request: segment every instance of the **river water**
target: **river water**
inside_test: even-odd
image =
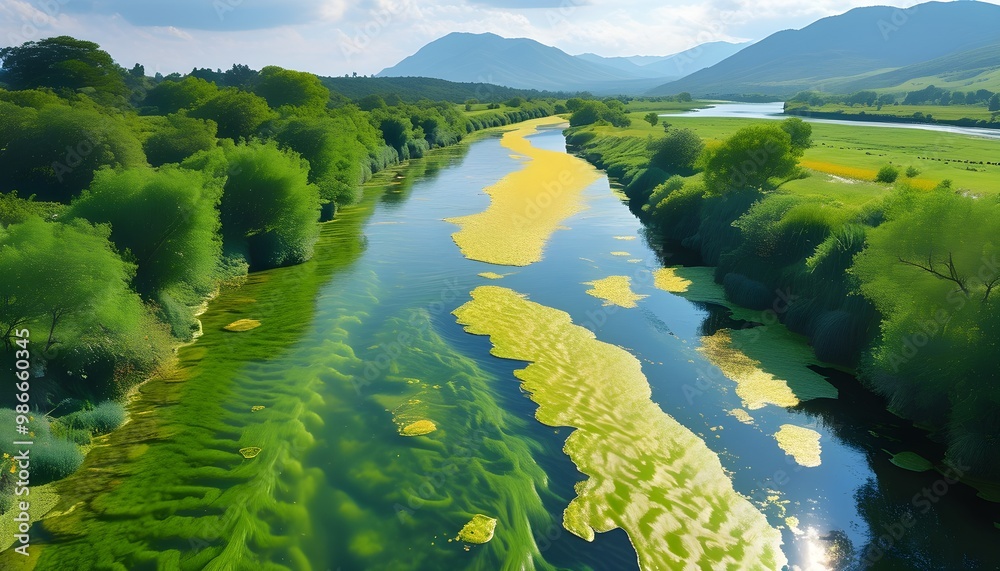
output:
[[[130,408],[131,422],[92,450],[82,471],[59,485],[60,505],[34,529],[30,566],[6,552],[0,558],[3,569],[293,569],[297,570],[580,569],[619,571],[638,568],[635,549],[622,529],[601,533],[590,543],[562,529],[562,514],[583,476],[562,450],[571,429],[542,425],[513,372],[525,363],[492,357],[490,339],[467,333],[452,314],[478,286],[498,285],[528,296],[531,301],[567,312],[575,323],[592,329],[600,341],[619,346],[640,360],[657,406],[703,440],[719,458],[734,487],[780,531],[789,566],[801,569],[997,569],[998,511],[965,486],[946,484],[938,472],[910,472],[889,463],[890,453],[916,449],[928,455],[936,451],[911,426],[887,413],[846,374],[823,368],[841,397],[756,409],[748,425],[728,412],[742,407],[734,386],[696,349],[719,329],[741,327],[722,306],[693,302],[654,287],[653,272],[672,257],[651,247],[641,226],[603,175],[583,192],[586,209],[567,220],[546,245],[543,260],[525,267],[493,266],[464,258],[451,237],[457,226],[444,220],[482,212],[491,200],[482,190],[523,165],[494,135],[431,154],[367,189],[365,200],[325,225],[315,260],[304,265],[255,274],[241,288],[226,288],[202,318],[206,334],[193,345],[180,349],[177,371],[145,385]],[[804,468],[778,447],[774,434],[785,424],[810,428],[820,435],[821,464]],[[641,298],[634,308],[607,307],[583,283],[626,275]],[[498,519],[494,539],[483,545],[468,545],[455,537],[475,513]],[[560,130],[546,129],[529,138],[535,147],[566,151]],[[419,419],[432,419],[438,429],[427,436],[401,437],[398,428]],[[222,331],[224,325],[241,318],[259,319],[262,327],[239,335]],[[245,460],[237,451],[249,447],[261,448],[258,456]],[[913,499],[930,489],[926,507]],[[495,281],[479,275],[485,271],[505,276]]]
[[[665,115],[666,117],[681,118],[686,116],[697,117],[728,117],[735,118],[781,120],[792,116],[783,114],[784,103],[780,102],[772,103],[741,103],[721,102],[706,108],[693,110],[687,113]],[[813,118],[795,115],[809,122],[857,126],[873,126],[887,128],[924,130],[951,133],[993,139],[1000,139],[1000,130],[992,129],[933,124],[842,120]]]

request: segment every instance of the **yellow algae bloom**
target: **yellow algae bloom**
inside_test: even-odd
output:
[[[774,436],[780,448],[787,454],[792,456],[796,463],[805,467],[814,467],[821,465],[821,447],[819,442],[821,435],[814,430],[785,423]]]
[[[592,289],[587,290],[586,293],[605,301],[604,306],[615,305],[626,308],[633,308],[637,306],[636,302],[649,296],[646,295],[638,295],[632,291],[630,278],[626,276],[611,276],[603,279],[584,283],[584,285],[591,285]]]
[[[522,169],[511,173],[494,185],[484,189],[491,199],[491,205],[482,213],[446,220],[461,227],[452,237],[466,258],[498,265],[525,266],[540,260],[546,243],[563,221],[586,208],[583,199],[583,191],[600,176],[597,170],[584,160],[569,154],[534,147],[527,137],[537,132],[538,127],[565,122],[557,116],[521,123],[518,128],[504,134],[501,140],[503,146],[528,158]]]
[[[779,531],[769,526],[764,515],[734,489],[717,456],[697,436],[666,413],[651,400],[651,390],[638,359],[620,347],[597,340],[591,331],[574,324],[567,313],[532,302],[510,289],[485,285],[472,291],[472,300],[454,312],[469,333],[490,336],[493,356],[530,363],[514,373],[538,407],[535,418],[546,425],[575,427],[563,449],[587,479],[575,485],[576,496],[563,512],[563,527],[590,542],[596,533],[621,528],[627,532],[643,569],[780,569],[785,563]]]
[[[752,425],[754,421],[753,417],[746,411],[741,408],[737,408],[728,411],[728,414],[736,419],[743,424]]]
[[[251,411],[252,412],[257,412],[265,409],[265,406],[259,405],[255,405],[257,406],[252,406]]]
[[[243,457],[247,459],[251,459],[255,457],[263,450],[259,447],[247,447],[246,448],[242,448],[238,451]]]
[[[670,268],[661,268],[654,271],[654,284],[656,288],[672,293],[683,293],[687,291],[692,282],[677,275],[676,268],[668,267]]]
[[[710,362],[721,370],[725,376],[736,383],[736,393],[743,400],[745,407],[751,410],[759,409],[769,404],[786,407],[799,405],[799,400],[785,381],[774,377],[760,368],[761,363],[752,359],[732,346],[732,342],[729,330],[720,330],[712,336],[702,338],[702,346],[697,349]]]
[[[435,431],[437,428],[433,422],[429,420],[419,420],[402,427],[399,432],[402,436],[419,436],[428,434]]]
[[[500,274],[493,272],[484,272],[477,274],[481,277],[488,279],[494,280],[498,280],[504,278],[505,276],[504,274]]]
[[[261,321],[250,319],[241,319],[224,326],[225,331],[238,332],[243,332],[255,329],[261,326]]]
[[[636,239],[636,236],[615,236],[614,239],[618,240],[627,241],[631,241]]]
[[[621,251],[616,251],[611,253],[613,256],[624,257],[631,257],[631,255],[629,252]]]
[[[463,527],[460,531],[456,539],[467,543],[482,544],[489,542],[493,538],[497,522],[497,520],[481,514],[477,514],[467,523]]]
[[[798,527],[800,523],[799,519],[794,516],[789,516],[785,518],[785,522],[788,527],[790,531],[797,535],[803,534],[802,530]]]

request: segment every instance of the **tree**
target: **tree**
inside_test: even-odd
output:
[[[166,115],[178,112],[183,109],[190,109],[218,94],[219,90],[214,84],[199,78],[189,76],[179,81],[166,80],[160,83],[147,93],[141,104],[144,107],[154,108],[157,115]]]
[[[644,115],[644,120],[648,122],[652,126],[656,126],[659,121],[659,116],[656,112],[651,112]]]
[[[36,194],[40,199],[67,203],[89,185],[95,172],[102,167],[130,167],[146,165],[146,160],[141,144],[124,119],[115,114],[104,114],[88,108],[63,105],[48,105],[39,111],[33,122],[22,127],[0,151],[0,191],[19,190],[24,195]]]
[[[742,190],[751,190],[761,193],[776,189],[775,179],[783,179],[797,175],[796,158],[791,145],[791,136],[778,125],[768,124],[759,124],[742,128],[723,143],[707,151],[704,164],[706,186],[711,192],[720,193]]]
[[[163,119],[163,123],[146,141],[143,146],[149,163],[154,166],[158,166],[168,163],[179,163],[197,152],[211,149],[217,144],[217,125],[212,121],[193,118],[180,114],[172,114]]]
[[[219,213],[216,209],[221,193],[221,184],[201,173],[170,165],[155,170],[147,168],[118,171],[105,170],[97,173],[91,186],[72,206],[67,214],[69,218],[82,218],[92,222],[109,224],[111,228],[110,238],[120,252],[126,252],[137,265],[133,283],[136,290],[148,298],[157,292],[182,283],[197,292],[208,293],[214,285],[213,277],[221,252]]]
[[[227,255],[242,255],[254,270],[298,263],[309,259],[318,236],[320,206],[319,189],[308,181],[309,165],[297,153],[280,149],[275,142],[253,141],[245,144],[233,145],[196,155],[184,163],[185,167],[227,175],[219,207],[224,251]]]
[[[309,162],[309,182],[318,185],[323,202],[332,202],[338,205],[348,205],[356,200],[359,187],[364,178],[363,165],[367,157],[367,150],[358,137],[358,130],[345,115],[338,115],[334,117],[299,117],[291,119],[279,126],[274,139],[282,146],[298,153]]]
[[[891,165],[886,165],[881,167],[876,176],[874,181],[883,183],[890,184],[896,181],[899,175],[899,170]]]
[[[791,117],[781,122],[780,127],[790,135],[792,152],[798,157],[802,156],[806,150],[812,146],[811,133],[812,135],[812,126],[808,123],[797,117]]]
[[[109,228],[94,227],[82,220],[69,224],[46,222],[34,216],[24,222],[0,231],[0,278],[3,284],[0,296],[0,324],[5,340],[8,344],[13,330],[32,322],[39,324],[39,338],[46,350],[61,341],[60,332],[68,319],[92,313],[96,306],[127,294],[134,267],[122,261],[114,252],[108,240]]]
[[[124,79],[125,71],[96,43],[80,40],[67,36],[60,36],[41,40],[26,42],[20,46],[0,48],[0,57],[3,61],[4,81],[15,89],[30,89],[40,87],[75,90],[90,87],[100,92],[121,96],[125,95],[127,91]]]
[[[686,92],[680,92],[676,97],[677,101],[682,102],[688,102],[692,101],[692,96],[690,93]]]
[[[225,88],[216,95],[198,106],[189,113],[190,116],[205,119],[210,119],[216,122],[218,126],[218,136],[235,140],[251,138],[262,124],[276,116],[262,97],[233,88]]]
[[[1000,94],[995,94],[989,99],[988,106],[988,110],[992,112],[1000,111]]]
[[[250,68],[249,66],[240,64],[234,64],[231,69],[224,72],[224,82],[227,87],[235,87],[243,89],[248,89],[256,82],[259,72]]]
[[[287,106],[320,110],[324,109],[330,98],[330,92],[314,74],[284,69],[276,66],[267,66],[260,71],[254,92],[264,98],[269,106],[276,109],[283,106]]]
[[[610,107],[608,103],[600,101],[589,100],[583,102],[573,113],[570,118],[570,123],[571,127],[592,124],[602,120],[607,122],[617,127],[626,127],[630,125],[631,121],[627,115],[623,106],[618,100],[611,100],[614,107]]]
[[[670,132],[664,137],[651,142],[648,147],[652,154],[650,161],[650,167],[656,167],[668,173],[688,176],[694,173],[694,165],[701,155],[704,149],[704,145],[700,137],[690,129],[678,129]]]

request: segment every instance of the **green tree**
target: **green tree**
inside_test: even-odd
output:
[[[350,204],[356,200],[360,184],[365,177],[363,166],[367,158],[368,151],[358,137],[357,129],[346,117],[340,116],[328,117],[299,117],[288,120],[279,126],[274,138],[281,146],[294,150],[310,163],[309,182],[318,185],[323,202],[332,202],[338,205]]]
[[[796,157],[792,148],[791,137],[781,126],[772,124],[759,124],[742,128],[724,142],[707,150],[704,162],[706,188],[715,193],[723,193],[740,190],[752,190],[762,193],[777,188],[776,180],[797,176]]]
[[[196,155],[184,163],[186,167],[227,175],[220,206],[224,250],[226,254],[242,256],[254,270],[299,263],[310,258],[318,236],[320,204],[319,189],[308,181],[309,164],[296,153],[280,149],[276,142],[253,141]]]
[[[688,102],[692,101],[692,96],[690,93],[686,92],[680,92],[676,97],[677,101],[682,102]]]
[[[49,105],[39,111],[35,120],[21,128],[0,151],[0,191],[19,190],[22,195],[36,194],[40,199],[67,203],[89,185],[95,172],[102,167],[130,167],[146,165],[146,159],[141,144],[124,119],[115,114],[106,114],[87,108],[62,105]]]
[[[891,165],[886,165],[881,167],[876,176],[874,181],[878,182],[890,184],[896,181],[899,175],[899,170],[895,167]]]
[[[66,35],[25,43],[20,46],[0,48],[0,57],[3,61],[4,81],[15,89],[30,89],[40,87],[75,90],[89,87],[108,94],[122,96],[127,93],[124,77],[126,72],[96,43],[79,40]]]
[[[270,107],[276,109],[283,106],[287,106],[320,110],[325,108],[330,98],[330,92],[315,74],[284,69],[276,66],[267,66],[260,71],[254,92],[264,98]]]
[[[655,112],[651,112],[644,115],[644,120],[648,122],[652,126],[656,126],[659,121],[659,115]]]
[[[154,109],[157,115],[166,115],[178,112],[183,109],[190,109],[218,94],[219,90],[214,84],[199,78],[189,76],[179,81],[163,81],[149,91],[143,100],[141,106]]]
[[[666,136],[649,143],[648,148],[652,153],[649,166],[659,168],[668,173],[688,176],[694,173],[694,166],[704,150],[704,145],[700,137],[690,129],[677,129],[669,132]]]
[[[780,127],[790,135],[792,152],[798,157],[802,156],[806,150],[812,146],[812,142],[811,138],[812,132],[812,126],[808,123],[797,117],[790,117],[781,122]]]
[[[143,146],[149,163],[154,166],[158,166],[168,163],[178,163],[198,152],[208,150],[214,147],[217,142],[217,125],[212,121],[193,118],[180,114],[172,114],[164,119],[164,124],[153,133],[145,142]]]
[[[995,94],[989,99],[988,106],[988,110],[992,112],[1000,111],[1000,94]]]
[[[91,187],[72,204],[67,216],[82,218],[95,223],[108,223],[111,228],[110,240],[138,266],[132,283],[136,290],[148,298],[161,290],[183,284],[198,292],[208,293],[214,285],[214,272],[221,254],[221,243],[218,233],[220,224],[217,208],[221,192],[221,184],[202,173],[183,169],[176,165],[168,165],[156,170],[147,168],[116,171],[107,170],[97,173]]]
[[[225,88],[216,95],[199,105],[189,113],[191,117],[214,120],[218,126],[218,136],[235,140],[242,139],[249,139],[267,121],[277,116],[269,107],[266,100],[254,94],[241,91],[235,88]]]
[[[29,323],[38,324],[39,341],[47,349],[63,340],[61,333],[69,319],[89,316],[97,305],[112,302],[117,298],[128,295],[128,285],[135,268],[122,261],[113,250],[108,240],[109,228],[93,227],[84,220],[68,224],[47,222],[34,217],[0,231],[0,279],[3,283],[0,296],[0,325],[5,341],[9,342],[13,330]]]

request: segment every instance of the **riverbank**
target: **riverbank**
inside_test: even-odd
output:
[[[851,106],[828,104],[817,108],[806,104],[786,104],[783,111],[785,115],[822,119],[911,124],[946,125],[987,129],[1000,129],[1000,121],[997,120],[998,113],[989,111],[983,106],[914,106],[902,105],[879,108],[860,108]]]
[[[835,179],[817,181],[818,175],[788,183],[778,192],[766,195],[745,194],[715,195],[705,192],[700,174],[662,185],[669,175],[648,167],[651,154],[631,130],[617,130],[605,126],[567,130],[569,146],[577,153],[619,180],[630,199],[630,206],[650,228],[668,260],[678,250],[713,268],[712,277],[720,285],[727,299],[758,311],[774,308],[772,319],[805,336],[819,360],[858,370],[867,387],[888,397],[891,410],[932,428],[932,437],[949,443],[947,454],[933,461],[941,468],[947,462],[970,466],[967,481],[994,473],[996,458],[970,462],[969,452],[958,447],[952,423],[914,400],[928,397],[907,395],[907,391],[927,390],[927,386],[911,389],[892,379],[917,373],[918,361],[907,357],[890,370],[896,340],[882,331],[892,322],[905,334],[917,325],[908,323],[870,289],[880,272],[854,273],[854,257],[864,249],[870,257],[879,253],[874,246],[864,247],[896,225],[879,224],[886,217],[901,217],[901,197],[910,196],[906,182],[896,191],[885,185],[874,185],[858,193],[860,184],[846,184]],[[753,120],[685,118],[674,121],[676,127],[710,127],[714,139],[721,140]],[[822,152],[836,155],[838,150],[825,139],[826,126],[817,125],[813,136]],[[943,291],[913,302],[932,307],[948,293]],[[985,450],[992,433],[986,426],[974,449]],[[958,208],[972,204],[965,199],[944,199]],[[978,414],[972,422],[981,426],[989,418]],[[899,237],[879,248],[891,249],[900,243]],[[991,487],[978,485],[985,497],[992,497]],[[888,283],[881,287],[893,289],[904,286]],[[983,352],[983,345],[963,349]],[[982,395],[990,395],[989,387],[979,388]],[[956,196],[943,189],[944,196]]]

